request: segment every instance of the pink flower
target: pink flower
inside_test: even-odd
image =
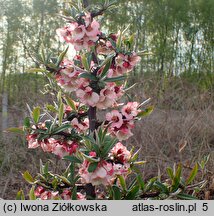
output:
[[[76,142],[72,141],[68,140],[70,141],[65,141],[61,143],[59,143],[53,148],[52,153],[56,155],[60,158],[63,158],[64,156],[71,155],[76,152],[77,147],[78,149],[78,144]]]
[[[77,199],[80,200],[86,200],[86,196],[83,194],[79,192],[77,192]]]
[[[130,121],[124,120],[123,123],[120,128],[114,127],[109,127],[109,132],[113,135],[117,137],[120,141],[125,140],[132,136],[133,135],[131,131],[132,128],[134,128],[134,124],[133,121]]]
[[[133,132],[132,134],[131,129],[132,127],[133,129],[134,125],[132,122],[125,122],[118,130],[114,131],[114,132],[116,136],[120,141],[122,140],[126,140],[132,136],[133,136]]]
[[[38,186],[35,190],[34,192],[35,196],[40,197],[40,196],[45,190],[42,186]]]
[[[97,93],[93,92],[92,88],[88,87],[87,86],[84,90],[82,89],[78,89],[76,92],[77,97],[79,98],[81,102],[88,105],[93,107],[97,105],[96,104],[99,100],[99,95]]]
[[[80,133],[82,133],[86,131],[89,127],[89,122],[88,118],[85,118],[84,121],[79,122],[77,118],[75,118],[71,121],[71,125]]]
[[[95,20],[92,21],[91,16],[90,14],[87,14],[81,18],[85,19],[83,20],[85,21],[84,24],[75,22],[70,23],[66,26],[63,28],[57,29],[57,33],[59,36],[61,41],[66,41],[67,43],[71,43],[74,47],[74,49],[78,51],[82,49],[85,49],[90,50],[90,47],[95,45],[95,42],[99,39],[98,34],[100,34],[99,27],[100,29],[100,24]]]
[[[54,139],[55,138],[48,138],[50,139],[46,139],[42,141],[41,142],[41,148],[42,148],[44,152],[53,152],[53,151],[57,145],[61,144],[60,143],[59,141]]]
[[[65,26],[65,27],[57,29],[56,32],[59,37],[60,41],[62,42],[66,41],[67,43],[71,43],[72,39],[72,34],[70,28],[69,30],[69,26]]]
[[[59,193],[57,190],[56,192],[50,191],[47,191],[43,192],[40,196],[41,200],[53,200],[58,198]]]
[[[78,25],[77,23],[74,23],[70,24],[70,25],[72,33],[72,37],[73,41],[80,40],[84,37],[85,33],[85,26],[83,25]]]
[[[121,112],[126,118],[127,120],[131,120],[132,119],[138,115],[139,111],[137,108],[138,108],[139,104],[138,102],[129,102],[124,106],[122,107]]]
[[[100,35],[99,27],[100,29],[100,24],[95,20],[93,20],[86,28],[86,35],[89,37],[96,37],[99,33]]]
[[[106,120],[110,122],[111,123],[111,127],[121,128],[120,127],[122,126],[123,122],[122,115],[118,112],[120,111],[114,110],[110,111],[112,112],[106,114]]]
[[[58,73],[55,77],[58,84],[60,86],[66,90],[66,91],[71,92],[76,90],[78,86],[78,81],[77,83],[78,77],[78,76],[80,73],[80,72],[74,69],[73,66],[73,62],[68,60],[64,60],[61,64],[60,66],[61,68]]]
[[[123,163],[123,164],[128,162],[131,156],[130,150],[129,152],[126,147],[120,142],[118,142],[112,149],[110,152],[110,157],[112,157],[115,161]]]
[[[121,53],[119,53],[115,59],[115,64],[116,72],[120,74],[126,73],[132,70],[133,70],[134,66],[139,62],[141,58],[134,53],[133,53],[130,55],[125,55]]]
[[[28,148],[36,148],[40,146],[38,140],[35,138],[37,138],[37,134],[30,134],[29,136],[28,134],[26,138],[28,142]]]
[[[107,87],[101,90],[100,93],[100,97],[98,102],[96,106],[96,107],[100,109],[104,109],[112,106],[112,105],[115,101],[115,100],[117,97],[115,93],[113,88],[109,88],[109,86],[107,86]]]
[[[61,195],[60,195],[63,200],[71,200],[71,191],[68,189],[64,189]]]
[[[99,184],[107,185],[111,184],[111,181],[114,176],[113,177],[114,172],[112,164],[105,161],[100,161],[97,167],[94,171],[90,173],[88,172],[88,168],[90,164],[88,161],[84,161],[82,165],[79,170],[79,175],[80,173],[82,183],[90,183],[93,185],[101,185]]]

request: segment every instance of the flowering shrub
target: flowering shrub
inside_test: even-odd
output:
[[[41,67],[33,70],[42,73],[52,79],[52,86],[57,92],[57,101],[42,108],[37,106],[31,111],[30,116],[25,118],[23,128],[29,148],[41,148],[44,152],[53,154],[60,159],[67,160],[69,164],[65,172],[60,175],[49,170],[49,163],[41,164],[40,172],[34,179],[27,170],[22,176],[32,185],[29,195],[29,199],[77,199],[81,200],[88,199],[135,199],[151,197],[161,198],[161,195],[169,196],[172,192],[176,195],[185,196],[180,189],[186,185],[180,180],[181,166],[175,171],[168,169],[172,184],[161,183],[156,177],[144,184],[139,167],[145,162],[137,160],[139,152],[128,148],[122,141],[126,140],[133,135],[132,131],[136,122],[152,111],[152,107],[144,107],[147,101],[143,103],[119,101],[127,90],[126,82],[128,75],[140,61],[141,57],[132,50],[134,41],[133,36],[127,36],[126,31],[108,35],[102,32],[98,17],[113,4],[106,2],[99,11],[73,9],[70,17],[65,18],[69,22],[63,27],[56,30],[60,40],[76,50],[76,54],[72,60],[66,57],[68,46],[57,59],[43,50],[41,55],[36,56]],[[97,120],[96,110],[107,110],[104,121]],[[198,170],[196,166],[186,183],[190,183]],[[23,198],[23,191],[18,191],[17,199]],[[54,88],[54,82],[58,83]],[[186,195],[187,199],[191,197]]]

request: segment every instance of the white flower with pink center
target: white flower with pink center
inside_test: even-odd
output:
[[[112,159],[118,162],[123,163],[123,164],[128,162],[131,156],[130,150],[129,152],[126,147],[120,142],[118,142],[112,149],[110,152],[110,157],[114,158]]]
[[[106,88],[101,90],[100,93],[100,97],[98,102],[96,106],[96,107],[100,109],[104,109],[112,106],[116,99],[117,98],[116,93],[115,93],[113,88],[109,88],[108,85]]]
[[[76,92],[77,97],[79,98],[81,102],[88,105],[93,107],[96,106],[96,105],[99,100],[99,96],[95,91],[94,93],[91,87],[87,87],[84,89],[78,89]]]
[[[96,20],[93,20],[92,22],[91,15],[89,14],[87,14],[81,18],[85,19],[84,20],[84,24],[79,24],[76,22],[69,23],[66,27],[58,29],[57,28],[57,33],[59,36],[61,41],[66,41],[67,43],[71,43],[74,47],[74,49],[78,51],[82,49],[85,49],[90,50],[90,47],[95,45],[95,42],[99,39],[98,35],[100,34],[100,29],[99,31],[100,25]]]
[[[88,161],[84,161],[82,165],[79,170],[79,174],[81,178],[82,183],[90,183],[93,185],[102,185],[100,184],[106,185],[110,185],[111,183],[112,178],[114,177],[113,175],[114,173],[113,166],[112,164],[105,161],[100,161],[96,169],[92,172],[88,172],[88,168],[90,164]]]
[[[124,120],[123,123],[120,128],[113,127],[109,127],[109,131],[112,135],[116,136],[119,140],[120,141],[125,140],[132,136],[134,134],[131,131],[132,128],[134,128],[134,122],[130,120],[131,121]]]
[[[60,197],[64,200],[71,200],[71,194],[72,196],[71,190],[67,189],[64,189],[62,193],[61,192]]]
[[[137,53],[133,53],[130,55],[125,55],[121,53],[120,52],[116,58],[115,57],[115,62],[116,72],[119,74],[127,73],[128,72],[132,70],[133,70],[134,66],[142,59],[140,57],[135,54]]]
[[[80,40],[84,37],[85,33],[85,26],[83,25],[79,25],[76,23],[72,23],[71,25],[72,37],[73,41]]]
[[[110,122],[108,123],[111,123],[111,128],[115,128],[113,127],[120,128],[122,126],[123,122],[123,121],[121,113],[120,114],[118,110],[112,110],[111,112],[106,114],[106,120]]]
[[[93,37],[91,38],[96,37],[97,37],[98,34],[100,34],[99,27],[100,29],[100,24],[95,20],[94,20],[86,27],[85,31],[86,30],[85,32],[88,37]]]
[[[69,26],[69,25],[62,28],[58,28],[56,31],[57,35],[58,35],[61,42],[67,41],[65,42],[70,43],[72,42],[72,33],[69,27]]]
[[[129,102],[124,106],[122,107],[121,112],[126,118],[127,120],[131,120],[138,115],[138,114],[140,110],[138,110],[139,103],[137,102]]]
[[[42,141],[41,142],[41,148],[42,148],[44,152],[53,152],[54,148],[59,144],[61,143],[59,141],[54,139],[55,138],[48,138],[50,139],[46,139]]]
[[[80,121],[76,118],[75,118],[71,121],[71,125],[80,133],[84,133],[89,127],[89,122],[88,118],[85,118],[84,121]]]
[[[37,134],[30,134],[29,136],[28,134],[26,138],[28,142],[28,148],[36,148],[40,146],[39,141],[37,139]]]

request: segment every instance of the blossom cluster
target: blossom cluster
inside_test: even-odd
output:
[[[49,152],[54,154],[61,158],[67,155],[71,155],[76,152],[77,148],[78,148],[78,144],[76,141],[66,140],[61,141],[53,138],[44,139],[40,141],[39,139],[38,141],[38,135],[36,134],[29,134],[31,135],[27,135],[28,147],[29,148],[34,148],[41,147],[44,152]]]
[[[60,191],[52,191],[48,190],[41,186],[37,186],[36,190],[34,192],[35,195],[38,200],[56,200],[60,199],[65,200],[71,200],[72,196],[71,190],[66,188],[60,193],[58,192]],[[85,195],[79,192],[77,192],[76,197],[77,195],[77,200],[86,200]]]
[[[123,85],[118,86],[113,82],[106,83],[105,88],[101,89],[99,93],[95,92],[90,85],[90,80],[85,78],[78,78],[78,77],[81,72],[80,70],[75,69],[73,61],[67,60],[67,59],[62,61],[59,72],[57,73],[55,77],[58,84],[60,86],[69,92],[75,92],[77,97],[80,101],[82,103],[90,106],[95,107],[95,106],[100,109],[104,109],[110,107],[115,104],[118,99],[122,96],[124,92],[123,89]]]
[[[57,34],[60,38],[61,41],[66,41],[64,42],[70,43],[74,46],[75,50],[80,51],[78,50],[85,49],[90,50],[90,47],[94,46],[96,41],[100,38],[98,36],[100,33],[100,24],[95,20],[91,18],[90,12],[79,19],[78,22],[74,22],[68,23],[65,27],[57,29]]]
[[[134,120],[140,111],[138,108],[139,104],[138,102],[129,102],[121,108],[121,112],[120,112],[117,110],[113,110],[110,112],[106,114],[106,119],[110,124],[109,128],[109,132],[114,136],[115,136],[120,140],[125,140],[129,138],[129,137],[133,135],[131,131],[134,127]]]
[[[93,172],[89,172],[88,169],[91,163],[87,160],[84,160],[84,161],[79,170],[79,174],[81,178],[82,183],[90,183],[93,185],[98,185],[102,184],[104,185],[108,185],[112,184],[117,175],[126,175],[128,172],[130,166],[129,161],[131,155],[129,151],[127,149],[122,143],[118,142],[112,149],[109,154],[111,161],[109,162],[105,160],[101,160],[98,164],[96,168]],[[95,157],[96,157],[96,153],[94,152],[90,152],[90,156]]]

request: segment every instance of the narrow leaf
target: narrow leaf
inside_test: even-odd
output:
[[[24,172],[23,176],[22,174],[23,178],[29,183],[32,184],[34,183],[34,180],[30,173],[27,171],[25,172]]]
[[[112,186],[113,194],[113,199],[116,200],[121,200],[121,192],[119,187],[115,185]]]
[[[36,125],[38,123],[40,115],[40,107],[38,106],[39,107],[35,107],[32,113],[32,116],[35,123]]]
[[[137,117],[142,117],[147,116],[153,112],[154,108],[155,107],[151,106],[147,108],[146,109],[141,111],[141,112],[138,113]]]
[[[16,200],[25,200],[25,198],[23,190],[21,190],[17,192],[16,196]]]
[[[69,46],[67,46],[67,47],[59,56],[57,60],[57,64],[58,68],[59,66],[63,60],[63,59],[66,54],[68,50]]]
[[[7,128],[5,131],[5,132],[9,132],[16,133],[22,135],[24,135],[24,132],[22,128],[18,128],[12,127],[11,128]]]
[[[196,163],[189,176],[187,180],[186,181],[186,185],[190,184],[194,179],[198,172],[198,163]]]
[[[84,53],[81,57],[83,67],[88,71],[90,71],[90,68],[86,57]]]
[[[35,188],[36,187],[32,186],[29,192],[29,199],[32,200],[36,200],[35,192]]]
[[[120,184],[124,191],[128,190],[127,189],[126,182],[123,176],[121,175],[119,175],[118,178],[120,182]]]
[[[98,163],[96,162],[94,163],[90,163],[89,167],[88,168],[88,172],[90,173],[95,171],[98,165]]]
[[[78,76],[81,78],[85,78],[93,81],[97,81],[98,80],[97,77],[90,73],[85,72],[87,73],[82,73]]]
[[[104,79],[105,82],[113,82],[122,81],[126,79],[128,77],[126,76],[120,76],[116,77],[108,78]]]
[[[74,156],[65,156],[62,158],[71,162],[78,163],[80,163],[81,165],[82,161],[81,160]]]
[[[177,198],[185,200],[197,200],[197,198],[191,195],[183,193],[181,193],[177,195]]]
[[[70,97],[66,96],[65,98],[67,105],[71,107],[73,109],[71,110],[76,110],[76,107],[74,102]]]
[[[127,200],[131,200],[136,199],[136,197],[139,191],[139,187],[140,189],[139,185],[135,185],[137,186],[134,186],[130,192],[129,191],[125,199]]]
[[[63,103],[61,103],[59,109],[58,114],[59,120],[59,124],[61,127],[63,118],[64,112],[64,107]]]

